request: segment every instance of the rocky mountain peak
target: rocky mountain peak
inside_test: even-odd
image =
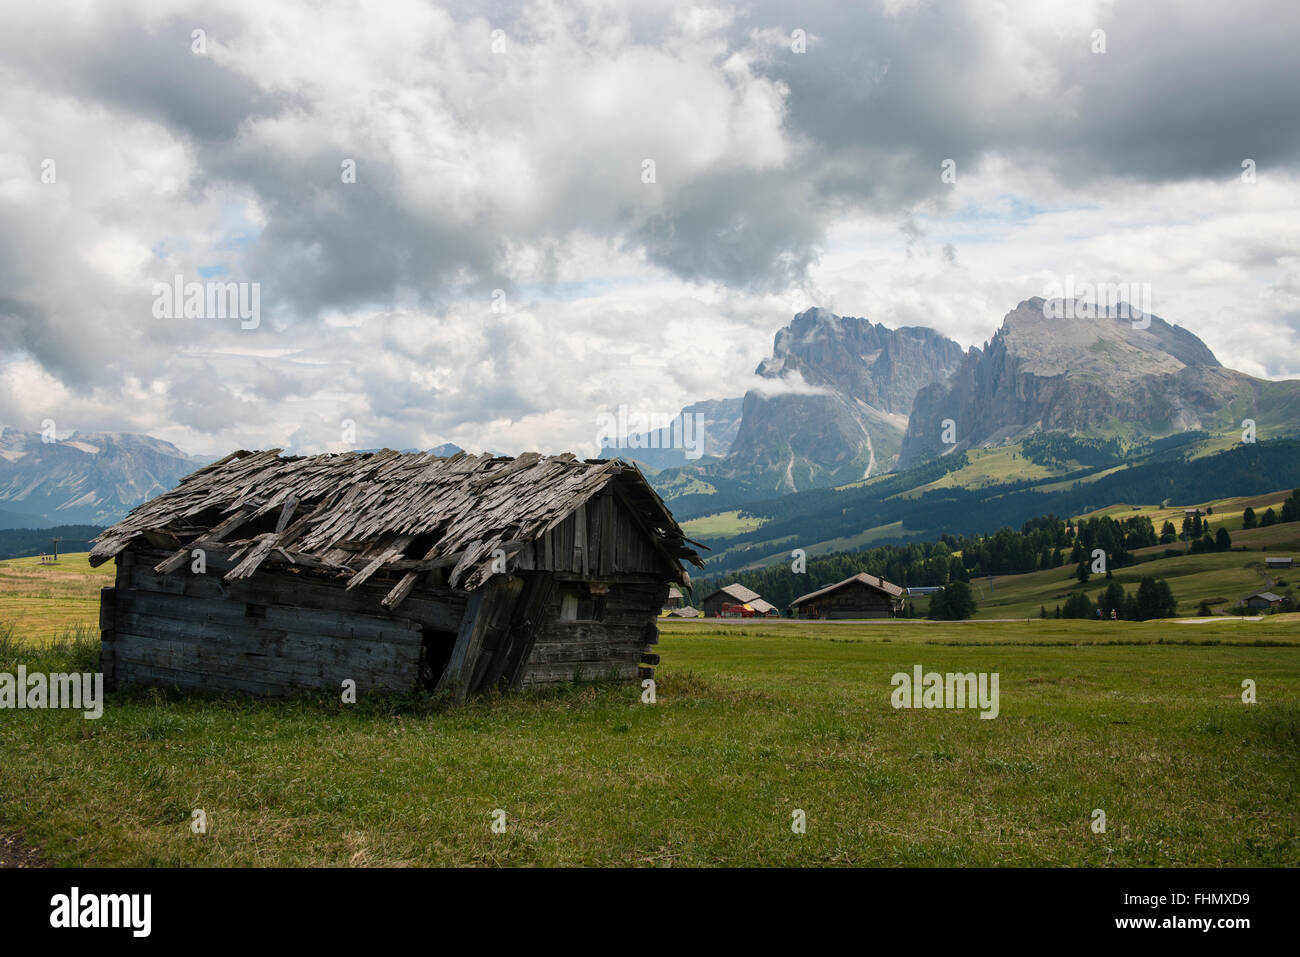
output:
[[[1046,300],[1036,297],[1023,301],[1005,316],[1002,325],[990,345],[1000,345],[1023,361],[1027,370],[1043,375],[1063,374],[1067,371],[1124,374],[1137,370],[1146,373],[1161,371],[1172,372],[1185,366],[1221,366],[1211,350],[1194,334],[1155,315],[1143,312],[1124,303],[1100,308],[1078,300]]]
[[[1083,434],[1098,430],[1155,438],[1180,430],[1202,428],[1224,418],[1233,397],[1253,391],[1249,378],[1223,368],[1210,349],[1193,334],[1154,315],[1119,305],[1106,309],[1076,300],[1045,300],[1037,297],[1023,301],[1006,315],[998,331],[981,352],[972,351],[946,384],[923,389],[917,394],[898,463],[905,468],[946,452],[1010,441],[1033,428]],[[945,434],[944,421],[955,423]]]
[[[758,364],[758,376],[790,384],[789,390],[751,390],[745,397],[741,425],[725,467],[731,475],[761,475],[771,477],[773,490],[787,490],[858,479],[890,467],[896,457],[915,393],[928,384],[945,381],[964,357],[960,345],[928,328],[910,327],[895,329],[859,317],[840,316],[822,307],[801,312],[775,335],[772,355]]]
[[[890,328],[861,317],[841,316],[817,306],[796,315],[790,323],[775,334],[772,355],[761,362],[755,372],[765,378],[787,378],[796,373],[811,387],[834,391],[866,404],[881,413],[907,416],[916,392],[923,386],[946,378],[959,364],[963,354],[959,344],[927,327]]]

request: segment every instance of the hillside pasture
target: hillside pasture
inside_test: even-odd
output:
[[[1272,616],[1256,622],[1171,623],[1021,622],[663,622],[655,704],[644,704],[635,685],[584,682],[548,692],[491,695],[458,707],[428,696],[377,698],[346,706],[334,695],[273,702],[149,690],[115,693],[97,722],[68,711],[0,711],[0,831],[17,832],[53,864],[149,866],[586,865],[1216,866],[1300,864],[1300,628],[1295,616]],[[83,670],[94,666],[95,632],[74,630],[100,581],[69,568],[82,601],[49,603],[41,630],[65,633],[63,641],[0,638],[0,670]],[[974,710],[894,709],[891,676],[920,664],[926,671],[998,673],[999,715],[986,721]],[[1258,703],[1241,702],[1241,682],[1256,682]],[[193,810],[204,810],[207,834],[190,830]],[[490,829],[496,810],[506,813],[506,833]],[[1106,813],[1106,833],[1090,829],[1096,810]],[[796,810],[806,815],[807,833],[791,830]]]

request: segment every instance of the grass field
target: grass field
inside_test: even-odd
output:
[[[1201,601],[1208,601],[1213,608],[1221,610],[1234,605],[1245,595],[1265,589],[1280,578],[1293,583],[1300,580],[1300,572],[1269,572],[1264,568],[1262,552],[1225,552],[1194,554],[1142,563],[1113,570],[1113,577],[1127,592],[1134,592],[1143,577],[1149,575],[1169,581],[1181,615],[1195,614]],[[980,619],[1037,617],[1042,606],[1052,616],[1056,605],[1063,605],[1069,593],[1080,590],[1072,564],[1063,567],[1014,576],[994,576],[991,584],[984,578],[970,582],[978,603],[975,618]],[[1081,589],[1094,601],[1109,583],[1104,576],[1096,575]],[[927,606],[919,601],[916,608],[923,611]]]
[[[0,622],[13,622],[16,632],[27,640],[43,642],[57,637],[69,627],[98,625],[100,588],[112,585],[115,566],[111,563],[94,570],[89,566],[87,552],[61,556],[57,565],[42,566],[38,558],[13,559],[0,562]]]
[[[1271,507],[1279,511],[1284,500],[1291,494],[1290,489],[1258,495],[1220,499],[1207,502],[1165,507],[1149,504],[1134,506],[1138,503],[1122,503],[1095,510],[1078,517],[1090,518],[1107,516],[1117,520],[1139,515],[1150,518],[1158,534],[1165,520],[1171,522],[1180,531],[1186,508],[1213,508],[1213,514],[1203,516],[1216,529],[1221,526],[1231,532],[1242,530],[1242,517],[1245,508],[1250,507],[1255,511],[1257,519],[1262,517],[1265,511]],[[1251,531],[1267,531],[1267,529],[1257,529]]]
[[[1047,479],[1063,471],[1036,464],[1023,456],[1018,445],[984,449],[970,449],[966,451],[969,462],[967,466],[947,473],[934,481],[900,494],[900,498],[916,498],[931,490],[956,487],[971,488],[982,488],[1014,480],[1037,479]]]
[[[720,539],[745,533],[758,528],[761,523],[757,518],[742,518],[738,509],[700,517],[686,521],[682,526],[687,535],[698,539],[705,537],[713,539]]]
[[[268,703],[143,691],[114,695],[98,722],[67,711],[0,711],[0,829],[16,829],[54,864],[139,865],[1200,865],[1300,865],[1300,624],[1290,617],[1197,625],[1070,622],[990,623],[664,623],[656,704],[641,704],[638,687],[600,684],[482,699],[459,709],[425,697],[343,704],[332,698]],[[894,710],[890,676],[918,664],[927,670],[999,673],[1000,715],[984,721],[972,710]],[[18,640],[0,642],[0,671],[92,669],[94,641]],[[69,566],[40,572],[92,579],[54,593],[42,635],[81,623],[99,581]],[[1259,703],[1242,704],[1241,682],[1256,681]],[[191,833],[191,812],[202,808],[208,833]],[[1106,834],[1089,830],[1094,809],[1107,813]],[[793,811],[806,812],[807,834],[791,833]],[[506,834],[490,830],[495,809],[506,811]]]

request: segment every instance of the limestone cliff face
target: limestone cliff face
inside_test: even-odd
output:
[[[174,486],[180,478],[199,468],[206,460],[187,455],[168,442],[141,434],[104,432],[77,433],[53,442],[43,442],[41,433],[6,428],[0,431],[0,509],[39,517],[54,523],[105,524],[119,520],[134,506]]]
[[[1155,316],[1144,316],[1135,329],[1134,320],[1111,314],[1092,317],[1052,318],[1064,310],[1045,309],[1043,299],[1034,298],[1021,303],[1005,317],[1003,325],[983,350],[971,349],[949,380],[918,391],[900,453],[899,468],[909,467],[949,451],[998,444],[1032,429],[1153,437],[1180,431],[1226,425],[1238,404],[1261,392],[1263,381],[1224,368],[1198,337]],[[955,422],[955,443],[944,442],[944,420]]]
[[[908,327],[893,330],[862,318],[840,316],[817,308],[796,315],[791,323],[776,334],[772,355],[760,364],[756,373],[771,383],[770,388],[752,390],[745,396],[741,424],[724,467],[732,475],[762,476],[774,491],[790,491],[857,480],[893,466],[916,391],[933,383],[945,381],[963,360],[960,345],[929,328]]]

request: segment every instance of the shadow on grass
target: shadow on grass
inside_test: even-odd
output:
[[[459,703],[451,692],[428,692],[361,694],[355,703],[345,703],[339,691],[304,690],[299,694],[281,698],[265,698],[221,692],[207,692],[168,687],[131,688],[110,693],[109,701],[156,706],[220,705],[228,711],[269,711],[300,712],[304,710],[361,717],[422,717],[443,714],[463,715],[505,709],[586,711],[598,706],[623,706],[640,700],[641,688],[633,682],[603,677],[587,678],[576,672],[572,681],[540,687],[487,691]],[[12,621],[0,623],[0,671],[12,672],[22,665],[31,673],[96,672],[99,666],[100,633],[87,626],[70,627],[49,643],[36,644],[17,639]],[[678,697],[710,686],[692,674],[685,683],[668,681]],[[156,728],[144,728],[145,736],[167,737],[173,730],[164,721]],[[714,688],[706,697],[728,697]]]

